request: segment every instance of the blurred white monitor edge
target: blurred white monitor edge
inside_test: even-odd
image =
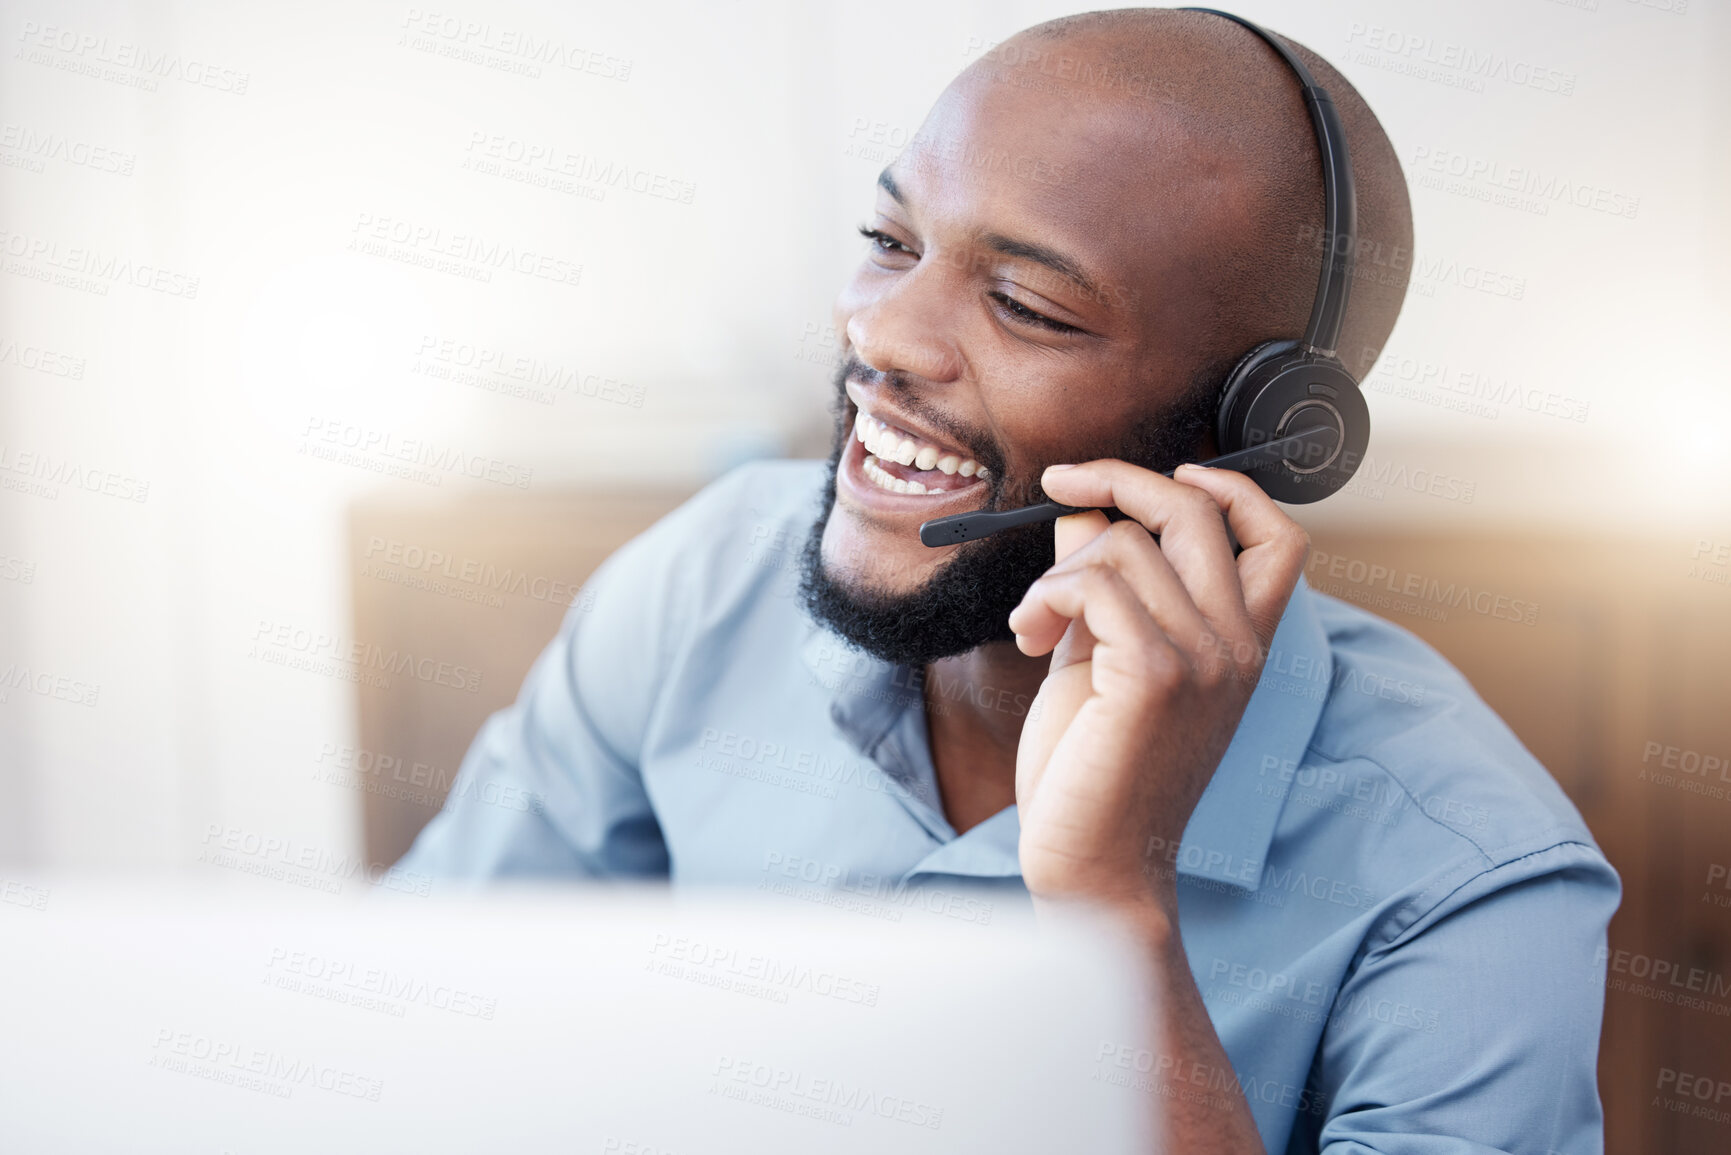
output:
[[[984,923],[939,917],[900,919],[738,891],[513,885],[452,896],[331,895],[254,879],[250,884],[175,876],[126,882],[85,876],[33,878],[0,911],[0,1151],[33,1152],[543,1151],[683,1155],[722,1152],[1146,1151],[1156,1113],[1150,1004],[1134,952],[1102,915],[1079,909],[1037,919],[1017,908]]]

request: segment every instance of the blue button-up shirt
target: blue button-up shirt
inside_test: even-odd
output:
[[[1595,1071],[1602,1008],[1605,928],[1619,898],[1619,881],[1556,783],[1450,665],[1411,634],[1299,583],[1278,627],[1264,671],[1235,737],[1176,846],[1149,846],[1149,870],[1177,873],[1181,935],[1194,977],[1269,1151],[1598,1153],[1603,1140]],[[797,595],[799,555],[823,486],[822,462],[747,464],[719,480],[613,555],[592,577],[510,707],[490,717],[465,758],[446,804],[400,865],[441,878],[540,875],[643,878],[745,886],[897,920],[906,915],[988,921],[996,908],[1029,901],[1017,862],[1018,818],[1014,805],[958,835],[943,814],[927,737],[922,672],[869,658],[808,618]],[[958,701],[1025,715],[1029,702],[989,686],[933,684],[933,709]],[[1147,1086],[1154,1056],[1130,1044],[1102,1048],[1103,1078]],[[1160,1073],[1218,1092],[1218,1072],[1161,1069]]]

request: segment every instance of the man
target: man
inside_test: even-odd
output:
[[[1413,637],[1302,584],[1307,536],[1245,476],[1176,465],[1209,457],[1220,381],[1251,345],[1303,330],[1320,265],[1321,164],[1293,74],[1259,39],[1215,15],[1129,9],[1063,19],[1027,30],[968,69],[943,93],[914,142],[881,176],[866,258],[838,300],[837,443],[829,461],[749,465],[723,478],[608,560],[530,675],[516,704],[489,720],[462,766],[459,792],[405,858],[405,868],[462,877],[557,873],[760,884],[791,861],[840,886],[868,876],[926,889],[970,881],[1045,901],[1083,898],[1115,907],[1139,936],[1165,1010],[1159,1053],[1170,1151],[1595,1152],[1603,1144],[1595,1079],[1605,931],[1619,883],[1559,788],[1450,666]],[[1410,212],[1395,152],[1362,98],[1315,54],[1297,49],[1340,108],[1356,174],[1361,243],[1410,251]],[[923,547],[917,525],[945,514],[1049,499],[1126,514],[1082,514],[956,547]],[[1340,347],[1373,362],[1405,296],[1403,276],[1357,280]],[[480,782],[513,784],[541,800],[529,813],[484,805]]]

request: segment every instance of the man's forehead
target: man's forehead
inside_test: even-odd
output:
[[[967,72],[945,90],[901,156],[886,170],[888,190],[917,214],[1073,254],[1096,282],[1133,286],[1188,245],[1207,243],[1197,230],[1205,231],[1213,206],[1195,199],[1213,200],[1219,159],[1211,156],[1182,111],[1165,102],[1055,91],[1018,84],[990,73]]]
[[[919,134],[933,139],[969,137],[1075,168],[1084,177],[1108,176],[1118,167],[1144,156],[1177,155],[1205,143],[1212,101],[1207,91],[1185,94],[1179,85],[1151,84],[1152,90],[1100,84],[1085,79],[1049,77],[1033,66],[989,67],[980,62],[956,76],[934,103]]]

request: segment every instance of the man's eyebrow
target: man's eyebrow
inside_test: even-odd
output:
[[[1036,243],[1019,240],[995,233],[989,233],[980,238],[985,246],[1003,255],[1035,262],[1047,267],[1074,283],[1085,296],[1101,299],[1099,290],[1077,262],[1054,249]],[[905,196],[887,167],[879,175],[877,184],[899,204],[906,205]]]
[[[1098,289],[1077,263],[1060,252],[1045,246],[992,233],[982,237],[982,244],[1003,255],[1032,261],[1048,267],[1071,281],[1089,297],[1099,298]]]
[[[888,167],[879,174],[877,185],[890,195],[895,201],[905,206],[905,199],[899,187],[890,173]]]

